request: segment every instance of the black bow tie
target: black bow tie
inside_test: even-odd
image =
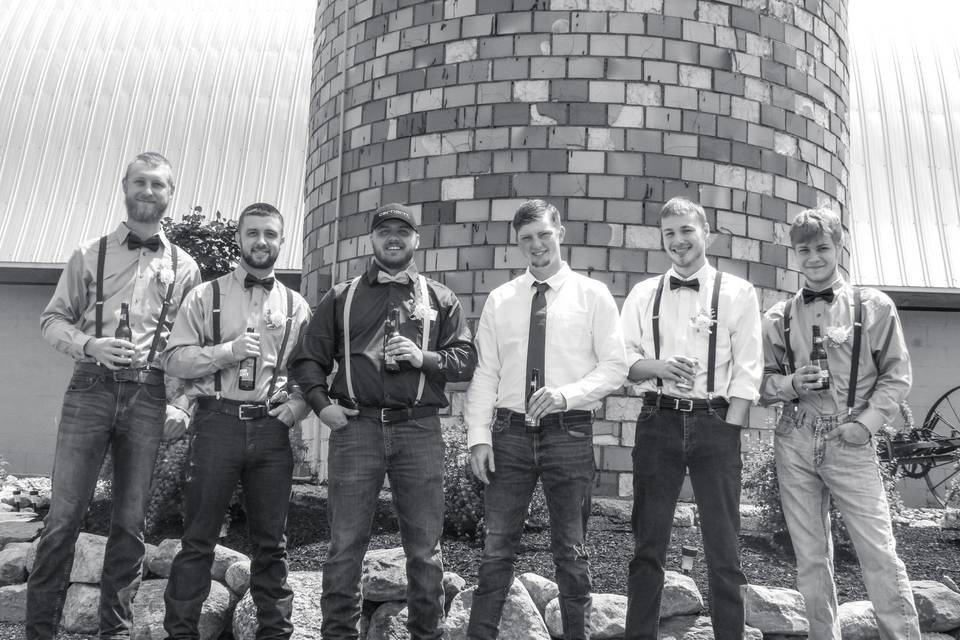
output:
[[[698,292],[700,288],[700,284],[698,279],[684,280],[670,275],[670,290],[672,291],[681,288],[688,288]]]
[[[822,299],[829,304],[833,302],[835,297],[832,287],[821,291],[814,291],[807,288],[803,288],[802,291],[803,300],[804,304],[809,304],[819,298]]]
[[[161,243],[158,233],[144,240],[134,233],[130,232],[127,236],[126,242],[128,250],[136,250],[144,248],[150,251],[156,251],[160,249]]]
[[[244,287],[247,289],[251,288],[255,286],[260,286],[269,292],[274,287],[275,279],[273,276],[261,279],[249,274],[247,274],[244,280]]]

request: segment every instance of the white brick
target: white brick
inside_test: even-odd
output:
[[[627,397],[610,396],[606,398],[605,416],[606,420],[621,421],[631,421],[636,419],[642,407],[642,399],[635,397]]]
[[[767,82],[754,77],[746,77],[745,82],[744,97],[750,100],[754,100],[766,104],[771,103],[772,93],[771,85]]]
[[[440,155],[441,151],[441,138],[440,134],[428,134],[424,135],[411,137],[411,142],[410,157],[422,157]]]
[[[551,0],[550,5],[550,9],[555,11],[562,10],[587,10],[589,7],[588,0]]]
[[[698,17],[700,21],[720,25],[729,26],[730,22],[730,10],[728,6],[723,5],[712,2],[699,1],[698,6]]]
[[[452,200],[473,199],[475,180],[471,177],[465,177],[461,178],[446,178],[442,180],[441,187],[441,196],[443,200]]]
[[[614,81],[591,81],[589,84],[589,96],[591,102],[600,103],[622,103],[624,99],[625,83]]]
[[[625,10],[632,12],[637,12],[659,14],[663,14],[663,6],[664,0],[626,0]]]
[[[633,497],[633,473],[620,473],[618,479],[618,497]]]
[[[747,191],[769,195],[773,195],[774,187],[774,176],[771,174],[747,169],[745,186]]]
[[[620,430],[621,434],[621,446],[635,446],[636,430],[636,421],[630,421],[628,422],[622,422]]]
[[[731,257],[734,259],[744,260],[754,262],[760,262],[760,242],[755,240],[734,236],[731,243]]]
[[[611,127],[634,128],[642,128],[644,121],[644,108],[640,106],[612,106],[609,108],[608,123]]]
[[[534,125],[556,125],[557,123],[556,119],[539,114],[539,112],[536,104],[530,104],[530,123]]]
[[[633,83],[627,84],[626,95],[626,103],[631,105],[660,106],[663,104],[663,95],[661,86],[653,84]]]
[[[450,42],[445,45],[445,62],[448,64],[469,61],[477,59],[477,39],[470,39]]]
[[[774,150],[779,154],[797,158],[798,152],[798,148],[797,139],[790,135],[778,132],[774,132]]]
[[[412,100],[411,94],[407,93],[388,98],[386,108],[386,117],[393,118],[410,113]]]
[[[549,101],[549,80],[527,80],[525,81],[515,81],[513,89],[513,100],[516,102],[545,102]]]
[[[589,11],[624,11],[624,0],[589,0]]]
[[[611,135],[611,130],[607,128],[596,128],[592,127],[587,129],[587,147],[591,150],[615,150],[621,147],[614,142]]]
[[[467,130],[463,131],[452,131],[441,134],[441,154],[449,154],[466,152],[472,150],[472,130]]]
[[[635,225],[625,225],[624,247],[628,248],[647,249],[652,249],[656,250],[661,248],[661,234],[658,227]]]
[[[742,189],[745,187],[746,177],[746,171],[743,167],[732,165],[717,165],[715,173],[715,184],[721,186]]]
[[[760,121],[760,103],[752,100],[748,100],[735,96],[731,97],[731,116],[749,122],[756,123]]]
[[[476,14],[476,10],[477,0],[446,0],[444,4],[444,19],[451,19],[474,15]]]
[[[710,89],[712,85],[712,70],[708,68],[681,64],[679,67],[679,85],[704,89]]]
[[[360,125],[362,121],[362,107],[355,107],[344,112],[344,126],[345,130],[350,130]]]
[[[412,111],[416,112],[421,111],[425,111],[442,108],[442,88],[431,89],[414,92],[412,102]]]

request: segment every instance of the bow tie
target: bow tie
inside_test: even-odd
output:
[[[809,304],[818,299],[818,298],[822,299],[829,304],[834,301],[835,295],[831,287],[820,291],[814,291],[807,288],[802,288],[802,295],[804,304]]]
[[[255,286],[260,286],[269,292],[274,287],[275,279],[273,276],[261,279],[249,274],[247,274],[244,280],[244,287],[247,289],[251,288]]]
[[[402,271],[393,276],[383,271],[378,271],[377,278],[377,282],[383,284],[395,283],[400,284],[407,284],[411,281],[409,275],[406,271]]]
[[[670,275],[670,289],[671,291],[683,288],[688,288],[698,292],[700,288],[700,284],[698,279],[684,280]]]
[[[132,232],[127,235],[126,241],[128,250],[137,250],[141,248],[144,248],[150,251],[156,251],[160,249],[161,244],[160,239],[158,234],[155,234],[145,240],[141,239],[139,236]]]

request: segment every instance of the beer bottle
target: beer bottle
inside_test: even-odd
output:
[[[384,349],[384,369],[388,372],[394,373],[400,371],[400,364],[394,356],[390,356],[386,354],[387,344],[392,337],[399,336],[400,313],[399,308],[395,305],[391,305],[385,323],[383,343]]]
[[[239,389],[246,391],[251,391],[255,389],[256,379],[256,374],[258,358],[251,356],[242,360],[239,365],[238,382]],[[254,329],[249,326],[246,330],[247,333],[254,333]]]
[[[830,388],[830,374],[826,350],[823,344],[823,339],[821,335],[821,330],[819,325],[813,325],[812,330],[812,340],[813,344],[810,355],[810,363],[819,367],[820,373],[819,381],[816,386],[811,386],[810,390],[824,390]]]
[[[529,382],[526,399],[527,401],[527,412],[525,415],[524,421],[526,426],[533,427],[539,426],[539,420],[533,417],[529,412],[529,403],[532,396],[540,387],[540,370],[534,367],[531,371],[531,378]]]
[[[115,338],[128,341],[132,341],[132,331],[129,322],[129,307],[128,303],[124,302],[121,305],[119,321],[115,333]]]

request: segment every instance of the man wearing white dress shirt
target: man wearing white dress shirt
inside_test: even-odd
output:
[[[682,198],[672,198],[660,211],[661,240],[673,266],[662,276],[651,277],[635,286],[626,300],[621,314],[630,370],[628,378],[643,390],[643,404],[637,423],[633,455],[634,477],[633,523],[635,550],[628,572],[628,602],[625,639],[656,640],[666,558],[676,503],[687,470],[697,504],[707,565],[713,627],[716,640],[742,639],[745,620],[740,586],[746,582],[739,561],[738,537],[741,478],[740,429],[747,422],[749,405],[757,398],[763,367],[761,326],[757,296],[752,285],[739,277],[717,272],[705,259],[709,228],[702,206]]]
[[[529,265],[526,273],[492,291],[484,307],[476,336],[479,364],[467,393],[465,413],[473,472],[485,483],[486,541],[466,637],[472,640],[496,639],[503,606],[513,578],[513,565],[529,502],[539,477],[542,482],[551,520],[552,546],[565,640],[588,639],[591,582],[584,542],[593,478],[592,413],[604,397],[624,384],[627,368],[616,303],[605,285],[572,271],[560,255],[565,230],[556,207],[540,199],[524,203],[512,219],[518,245]]]

